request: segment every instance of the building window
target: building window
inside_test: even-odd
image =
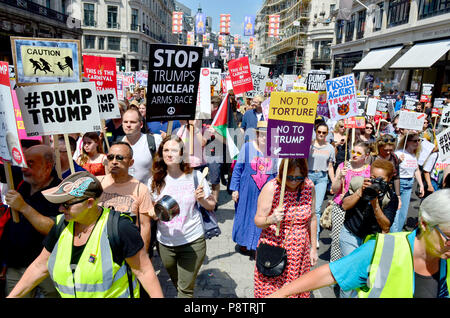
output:
[[[365,28],[366,10],[363,10],[358,12],[358,17],[356,31],[356,39],[360,39],[363,38]]]
[[[137,31],[138,29],[138,10],[136,9],[132,9],[131,16],[131,30],[133,31]]]
[[[104,50],[104,44],[105,40],[104,42],[105,38],[103,37],[99,37],[98,42],[98,49],[100,50]]]
[[[131,38],[130,41],[130,52],[139,52],[139,40],[137,39]]]
[[[87,49],[95,49],[95,36],[91,35],[85,35],[84,38],[84,48]]]
[[[410,0],[392,0],[389,2],[388,13],[388,27],[391,27],[403,24],[408,23],[409,19],[410,5]]]
[[[108,50],[111,50],[120,51],[120,42],[121,38],[119,37],[108,37]]]
[[[450,0],[420,0],[419,3],[419,19],[427,18],[433,16],[444,14],[450,12]]]
[[[110,28],[119,28],[119,24],[117,22],[118,11],[118,7],[116,6],[108,6],[107,13],[107,27]]]
[[[96,26],[95,21],[95,9],[94,4],[86,3],[84,3],[84,26]]]
[[[347,21],[346,33],[345,40],[346,42],[351,41],[353,40],[353,36],[355,27],[355,14],[352,14],[350,19],[351,20]]]
[[[382,2],[377,4],[378,8],[377,6],[373,19],[373,32],[381,30],[383,18],[384,8],[384,3]]]
[[[343,34],[344,24],[344,20],[338,20],[336,24],[336,42],[337,44],[342,43]]]

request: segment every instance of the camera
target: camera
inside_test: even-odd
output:
[[[387,192],[388,188],[388,184],[383,178],[379,177],[378,178],[374,178],[370,179],[371,185],[365,188],[363,192],[363,196],[362,196],[365,200],[369,201],[382,196]]]

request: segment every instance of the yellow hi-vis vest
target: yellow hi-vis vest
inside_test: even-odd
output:
[[[370,266],[367,287],[357,289],[359,298],[412,298],[414,291],[414,274],[412,250],[407,237],[411,232],[397,232],[399,233],[381,234],[376,234],[376,243],[372,261]],[[447,260],[447,276],[446,280],[447,284],[450,288],[450,260]]]
[[[50,256],[47,264],[49,273],[61,297],[68,298],[130,298],[129,285],[126,265],[124,260],[120,265],[114,262],[112,252],[108,238],[107,220],[110,213],[110,209],[103,208],[103,212],[93,230],[88,240],[77,265],[73,272],[71,266],[71,261],[74,231],[74,222],[70,221],[61,234]],[[132,275],[132,280],[133,292],[135,298],[139,298],[139,285],[134,275]],[[56,224],[58,224],[63,215],[58,215]]]

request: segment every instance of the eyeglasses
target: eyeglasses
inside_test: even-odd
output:
[[[434,226],[434,228],[444,237],[445,241],[444,245],[449,246],[450,246],[450,239],[447,235],[443,233],[441,229],[440,229],[438,225]]]
[[[389,137],[384,137],[379,140],[379,142],[388,143],[395,143],[395,138],[391,136],[387,136]]]
[[[412,139],[408,140],[408,142],[418,142],[421,140],[417,139]]]
[[[292,182],[303,182],[305,178],[306,177],[300,176],[295,176],[297,177],[289,175],[287,176],[287,180],[288,180]]]
[[[351,152],[352,155],[355,155],[359,157],[363,155],[362,153],[354,151],[353,149]]]
[[[84,198],[80,200],[69,203],[67,202],[61,204],[66,210],[70,208],[71,206],[76,204],[81,203],[89,199],[89,197],[85,198]]]
[[[373,130],[373,127],[365,127],[365,129],[368,129]]]
[[[109,161],[113,161],[115,159],[118,161],[122,161],[126,158],[128,157],[126,156],[125,156],[118,154],[108,154],[107,156],[107,160]]]

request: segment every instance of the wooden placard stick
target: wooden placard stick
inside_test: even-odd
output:
[[[11,190],[13,190],[15,189],[14,184],[12,172],[11,168],[11,164],[8,162],[4,162],[4,168],[7,181],[8,188]],[[12,218],[14,223],[19,223],[20,220],[18,212],[16,211],[11,208],[11,212]]]
[[[377,131],[376,136],[379,137],[379,133],[381,122],[382,116],[379,120],[377,128]]]
[[[278,208],[280,208],[283,206],[284,200],[284,196],[285,190],[286,180],[288,169],[288,159],[283,159],[283,171],[281,189],[280,194],[280,198]],[[276,236],[279,236],[280,224],[280,222],[278,222],[276,228]]]
[[[64,133],[64,138],[66,146],[68,158],[69,163],[71,172],[71,174],[75,173],[75,171],[74,167],[72,154],[70,150],[71,149],[70,146],[69,137],[67,133],[65,135]]]
[[[407,130],[407,134],[405,138],[404,146],[403,147],[403,151],[405,151],[408,139],[409,131],[410,130]]]
[[[59,179],[62,179],[61,163],[60,159],[59,140],[59,136],[60,135],[56,134],[54,135],[53,136],[53,142],[55,154],[55,166],[57,173]],[[70,147],[67,151],[68,152],[70,151]]]
[[[166,136],[170,136],[172,133],[173,125],[173,121],[169,121],[168,124],[166,135]]]

